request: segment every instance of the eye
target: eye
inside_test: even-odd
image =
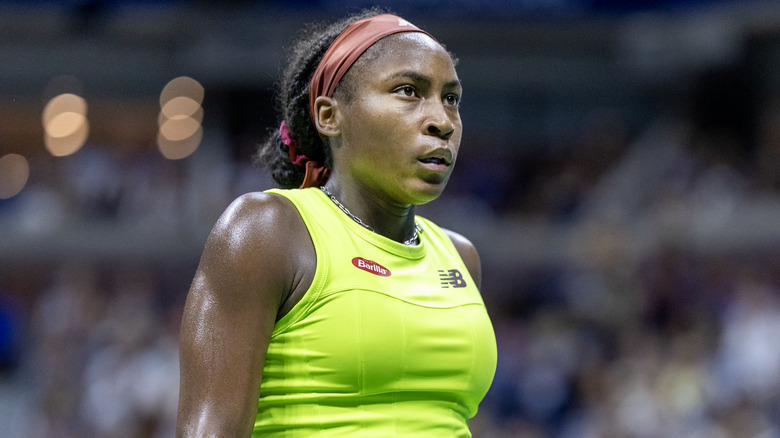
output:
[[[458,94],[451,93],[444,96],[444,100],[445,104],[458,106],[460,102],[461,98]]]
[[[414,87],[410,85],[405,85],[395,88],[395,92],[407,97],[413,97],[416,95],[416,91]]]

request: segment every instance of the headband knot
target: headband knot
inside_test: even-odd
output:
[[[304,168],[305,173],[303,182],[299,188],[316,187],[324,185],[329,176],[329,169],[321,163],[311,159],[303,154],[297,152],[297,144],[290,134],[288,125],[282,120],[279,131],[282,143],[288,147],[288,155],[291,163]]]
[[[307,156],[303,154],[299,154],[297,150],[297,144],[290,134],[288,126],[285,121],[282,121],[280,127],[280,135],[282,143],[288,146],[288,153],[290,161],[295,165],[300,166],[304,166],[306,162],[311,160]]]

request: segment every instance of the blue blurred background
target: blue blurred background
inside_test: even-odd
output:
[[[468,236],[481,251],[484,271],[483,294],[497,332],[500,358],[495,381],[472,425],[474,437],[750,437],[780,437],[780,3],[775,1],[398,0],[381,3],[433,34],[460,58],[459,73],[466,89],[462,109],[465,132],[457,168],[443,197],[418,211]],[[283,63],[284,50],[306,22],[330,19],[374,3],[367,1],[0,1],[0,435],[7,437],[165,437],[173,435],[178,387],[177,335],[182,306],[207,234],[222,210],[239,194],[273,187],[269,176],[249,163],[256,144],[276,125],[272,85]]]

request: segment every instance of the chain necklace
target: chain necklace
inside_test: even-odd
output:
[[[346,207],[341,204],[334,195],[330,193],[328,189],[324,186],[320,186],[321,191],[330,198],[333,203],[340,208],[343,212],[357,223],[372,232],[375,232],[375,230],[349,211]],[[415,221],[414,225],[415,225],[412,237],[409,239],[402,242],[405,246],[413,246],[417,245],[418,239],[418,232],[422,232],[421,228]]]

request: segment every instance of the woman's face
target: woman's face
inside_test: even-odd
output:
[[[462,89],[451,58],[443,47],[427,35],[420,33],[400,33],[382,39],[373,46],[354,64],[345,77],[349,97],[340,102],[340,118],[341,146],[334,148],[334,172],[376,195],[396,205],[412,205],[426,203],[438,197],[446,185],[455,163],[462,135],[462,126],[458,107]]]

